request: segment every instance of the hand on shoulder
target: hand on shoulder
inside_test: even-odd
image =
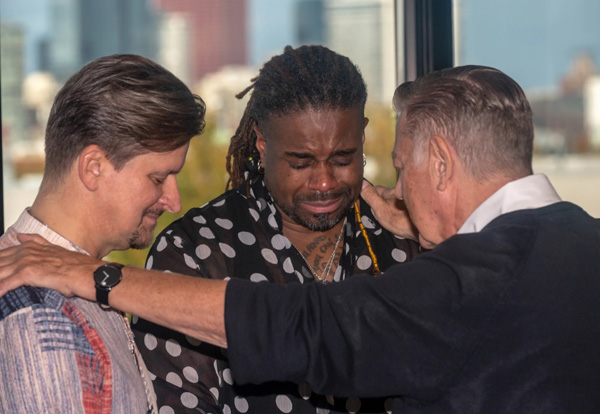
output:
[[[27,234],[19,234],[18,238],[21,244],[13,246],[0,250],[0,296],[22,285],[47,288],[59,291],[63,296],[70,297],[75,295],[84,297],[88,296],[86,291],[93,288],[92,278],[93,270],[105,262],[84,254],[70,251],[50,243],[39,235]],[[88,283],[74,283],[79,279],[89,279]]]
[[[418,240],[418,233],[416,228],[410,219],[408,211],[403,201],[396,198],[394,189],[382,186],[374,186],[364,179],[361,195],[372,209],[375,216],[379,223],[387,230],[398,236],[409,239]]]

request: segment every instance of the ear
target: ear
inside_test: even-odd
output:
[[[364,145],[365,137],[365,130],[369,122],[369,118],[365,117],[364,118],[364,123],[362,137],[362,142]]]
[[[452,146],[450,144],[444,137],[436,136],[432,136],[429,142],[429,164],[436,187],[437,191],[446,191],[448,184],[453,177],[456,159],[455,158],[455,153]]]
[[[89,191],[96,191],[98,187],[100,179],[104,171],[104,169],[109,162],[104,151],[96,145],[90,145],[83,150],[80,154],[77,162],[79,179]]]
[[[256,124],[253,128],[253,129],[256,135],[256,147],[260,155],[261,160],[265,161],[266,155],[266,140],[264,136],[257,125]]]

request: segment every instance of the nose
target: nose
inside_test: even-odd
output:
[[[312,190],[314,190],[322,192],[326,192],[336,187],[337,183],[334,173],[333,168],[325,162],[318,162],[312,167],[311,171],[311,175],[308,182],[308,187]]]
[[[169,175],[165,180],[163,186],[163,193],[159,201],[165,206],[165,210],[171,213],[178,213],[181,209],[181,200],[178,187],[177,180],[175,175]]]

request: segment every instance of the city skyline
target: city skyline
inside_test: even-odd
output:
[[[586,144],[580,133],[584,125],[583,117],[590,117],[586,93],[560,100],[553,91],[560,87],[563,79],[570,72],[574,59],[584,51],[598,68],[600,52],[600,30],[593,19],[600,14],[600,3],[596,0],[527,0],[456,0],[458,16],[456,25],[458,64],[472,63],[493,66],[506,72],[524,87],[537,113],[538,107],[543,122],[536,126],[536,143],[541,143],[552,151],[581,150]],[[226,68],[209,78],[220,80],[214,84],[228,88],[216,92],[229,96],[222,103],[232,102],[239,104],[233,96],[251,82],[251,73],[273,55],[281,53],[286,45],[298,46],[296,39],[297,0],[247,0],[247,32],[245,42],[247,64],[242,68]],[[18,52],[3,60],[3,122],[19,117],[21,96],[18,87],[25,77],[35,71],[49,70],[47,56],[52,25],[50,15],[51,0],[0,0],[0,19],[4,22],[9,20],[19,25],[26,36],[23,52],[24,69],[4,70],[10,59],[20,59]],[[177,47],[162,47],[165,54],[160,60],[174,62],[174,67],[167,66],[193,88],[197,82],[185,68],[191,58],[185,55],[186,42],[191,42],[189,22],[179,16],[160,28],[168,28],[164,38],[172,39]],[[364,50],[369,46],[361,46],[353,39],[351,47],[343,51],[357,64],[361,58],[357,52],[368,52],[367,59],[389,58],[389,49]],[[341,4],[358,7],[362,5],[372,6],[381,0],[323,0],[324,15]],[[43,129],[35,129],[36,140],[30,139],[17,149],[33,152],[41,159],[43,153]],[[339,33],[353,29],[355,35],[376,39],[372,27],[368,31],[364,23],[344,24]],[[235,125],[243,108],[243,103],[240,108],[212,106],[229,117],[225,125]],[[565,183],[562,191],[575,201],[577,195],[569,195],[568,190],[579,188],[571,182],[583,182],[579,176]],[[4,133],[5,143],[3,157],[16,153],[14,143]],[[590,136],[600,137],[600,121],[589,121],[589,125],[597,129],[584,136],[591,143]],[[6,161],[4,174],[5,192],[12,172]],[[594,89],[596,95],[588,102],[600,103],[600,85]],[[376,88],[372,81],[368,81],[369,99],[373,98]],[[9,90],[8,75],[15,92],[10,101],[5,95]],[[34,117],[29,107],[22,123],[31,121]],[[378,87],[382,90],[394,91],[389,82]],[[232,81],[227,77],[239,74],[245,81]],[[35,118],[42,119],[47,108],[41,107]],[[17,193],[10,193],[10,203],[17,203]],[[60,0],[62,4],[94,0]],[[11,43],[11,53],[19,46],[16,42]],[[322,18],[324,25],[328,24],[329,15]],[[583,193],[589,195],[595,192],[585,189]],[[28,183],[22,180],[8,185]],[[596,72],[592,81],[600,79]],[[562,170],[558,169],[553,173],[562,174]],[[18,35],[20,30],[9,32]],[[600,176],[600,171],[590,178]],[[32,137],[31,128],[26,132]],[[106,2],[115,5],[116,0]],[[598,137],[595,146],[600,145]],[[558,168],[566,164],[556,164]],[[12,112],[9,117],[8,106]]]
[[[600,2],[596,0],[501,0],[457,0],[459,16],[458,21],[459,25],[455,32],[458,37],[458,53],[463,55],[458,64],[477,64],[495,67],[509,74],[526,90],[546,89],[558,85],[562,77],[568,73],[573,62],[582,54],[588,53],[600,67],[600,27],[597,23],[597,19],[600,15]]]
[[[600,15],[600,2],[593,0],[529,0],[525,2],[520,0],[457,0],[454,5],[460,16],[455,20],[456,26],[458,64],[474,63],[497,67],[510,75],[526,89],[546,89],[554,87],[569,70],[572,63],[580,55],[586,53],[600,67],[600,27],[595,22],[595,18]],[[273,55],[280,53],[287,44],[296,45],[294,15],[297,0],[247,0],[247,34],[246,38],[247,64],[256,67]],[[0,19],[14,22],[24,27],[26,35],[25,62],[25,74],[44,69],[37,49],[48,41],[51,25],[49,0],[0,0]]]

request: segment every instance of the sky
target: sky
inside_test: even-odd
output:
[[[293,43],[294,35],[294,24],[293,20],[295,0],[249,0],[249,27],[250,31],[249,42],[249,51],[250,63],[255,66],[259,66],[273,55],[282,53],[285,46]]]
[[[458,29],[463,52],[460,64],[480,64],[496,67],[511,76],[526,89],[543,88],[556,84],[569,69],[573,59],[580,53],[589,53],[600,67],[600,0],[460,0],[462,16]]]
[[[580,53],[589,53],[600,67],[600,0],[457,0],[461,16],[457,29],[460,45],[460,64],[479,64],[493,66],[509,74],[526,89],[545,88],[555,85],[568,70],[574,58]],[[249,22],[248,50],[251,64],[257,66],[274,54],[280,54],[286,44],[293,44],[294,38],[293,18],[295,0],[248,0]],[[0,0],[0,19],[11,18],[26,26],[31,33],[30,44],[38,42],[49,29],[48,0]],[[26,72],[33,70],[33,48],[28,48]]]

